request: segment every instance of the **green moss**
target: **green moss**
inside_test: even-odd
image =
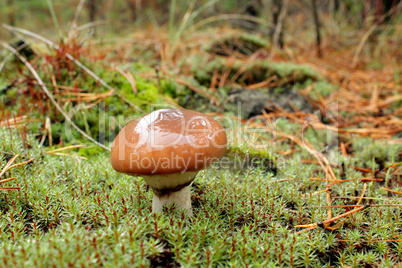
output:
[[[402,144],[389,144],[385,142],[381,141],[375,141],[369,138],[355,138],[352,144],[356,154],[356,158],[360,160],[356,164],[357,166],[361,166],[374,169],[373,170],[387,166],[401,161],[400,156],[398,159],[398,152],[402,151]]]
[[[233,172],[238,171],[242,172],[246,172],[250,169],[258,169],[262,171],[270,172],[276,174],[278,170],[277,169],[273,154],[271,152],[264,150],[252,148],[253,147],[237,144],[230,144],[225,155],[228,162],[226,167],[231,169]]]
[[[84,147],[79,149],[78,151],[78,155],[81,156],[88,158],[101,158],[107,155],[104,149],[98,146],[89,145],[89,146]]]
[[[74,157],[76,150],[69,151],[70,157],[45,154],[38,146],[38,140],[28,134],[25,143],[17,129],[0,128],[0,164],[1,168],[16,153],[20,154],[15,163],[34,157],[33,163],[13,168],[6,176],[17,178],[1,186],[21,186],[21,191],[4,191],[0,197],[1,216],[0,220],[1,242],[0,257],[5,266],[9,264],[17,267],[84,266],[93,263],[109,266],[127,265],[132,267],[178,265],[225,267],[232,264],[236,267],[259,265],[263,267],[281,267],[296,266],[323,267],[329,263],[351,265],[356,261],[356,267],[365,258],[366,263],[386,263],[391,266],[397,264],[391,259],[382,258],[385,252],[401,257],[400,243],[379,244],[374,247],[365,246],[356,247],[350,242],[341,247],[337,239],[388,239],[398,233],[400,217],[399,207],[373,207],[346,219],[343,227],[333,233],[323,229],[296,235],[296,225],[326,220],[327,210],[313,206],[322,206],[325,196],[307,194],[326,188],[322,182],[311,181],[307,178],[326,176],[321,172],[317,172],[317,166],[301,164],[301,160],[309,154],[302,150],[286,160],[286,165],[274,177],[272,172],[265,172],[264,166],[255,167],[251,166],[242,171],[222,168],[217,165],[199,172],[192,186],[192,203],[195,213],[191,218],[171,206],[162,213],[151,213],[152,194],[141,179],[116,173],[111,167],[108,153],[102,152],[95,147],[80,148],[77,153],[90,159],[86,161]],[[267,150],[261,151],[243,144],[229,145],[228,153],[244,157],[248,154],[261,160],[265,158],[272,159],[273,154]],[[331,196],[343,196],[360,194],[362,184],[358,182],[346,182],[333,187]],[[381,204],[395,204],[395,199],[389,198],[385,192],[369,183],[367,195],[381,199]],[[362,175],[346,165],[346,177],[357,178]],[[370,144],[368,139],[360,143],[353,143],[354,148],[364,150]],[[390,161],[397,151],[387,147],[385,153]],[[344,213],[344,208],[333,208],[334,216]],[[343,199],[332,199],[333,205],[344,205]],[[289,149],[278,144],[274,150]],[[360,161],[356,156],[350,155],[352,161]],[[293,127],[283,122],[280,127]],[[294,180],[282,181],[290,178]]]
[[[251,84],[261,82],[275,75],[279,78],[276,85],[281,86],[289,84],[302,83],[308,80],[316,81],[322,79],[322,77],[317,71],[306,65],[299,65],[291,63],[277,63],[264,60],[255,60],[245,65],[244,62],[238,61],[229,64],[227,60],[218,57],[210,62],[205,63],[205,60],[198,57],[191,60],[192,64],[192,70],[196,79],[202,84],[210,85],[209,84],[214,71],[217,70],[221,72],[230,70],[229,78],[232,78],[241,69],[241,75],[237,77],[236,82],[242,84]]]
[[[329,96],[330,94],[338,89],[338,87],[326,81],[319,81],[314,84],[314,92],[312,92],[311,96],[314,98],[316,98],[315,93],[318,93],[320,96],[325,97]]]
[[[251,34],[242,34],[240,37],[240,39],[246,42],[252,43],[253,44],[260,48],[269,48],[270,46],[270,42],[266,39],[260,36],[261,35]]]
[[[254,34],[247,34],[244,33],[240,34],[230,34],[229,36],[221,37],[217,40],[212,41],[206,45],[206,51],[218,54],[219,55],[226,55],[228,56],[235,52],[247,55],[251,55],[257,51],[263,49],[268,49],[270,46],[270,42],[266,39],[260,35]]]

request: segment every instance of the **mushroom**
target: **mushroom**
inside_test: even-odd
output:
[[[226,132],[220,124],[211,117],[199,112],[182,109],[168,109],[157,110],[127,124],[116,137],[111,147],[111,163],[115,171],[135,176],[141,176],[150,186],[154,192],[152,207],[154,211],[161,211],[164,205],[174,203],[179,207],[187,210],[190,215],[192,214],[190,189],[190,185],[199,171],[209,166],[224,154],[227,144]]]

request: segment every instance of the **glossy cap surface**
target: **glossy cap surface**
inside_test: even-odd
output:
[[[211,117],[202,113],[183,109],[160,109],[129,123],[122,129],[113,142],[111,150],[111,162],[114,169],[119,172],[135,175],[148,175],[169,174],[190,171],[198,171],[205,168],[222,156],[226,149],[227,141],[226,133],[222,126],[215,120]]]

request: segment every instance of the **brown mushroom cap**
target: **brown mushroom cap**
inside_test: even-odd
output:
[[[119,172],[134,175],[154,175],[178,173],[190,171],[198,171],[205,168],[221,157],[226,149],[227,141],[226,133],[222,126],[215,120],[211,117],[202,113],[183,109],[160,109],[142,117],[129,123],[122,129],[113,142],[111,150],[111,162],[114,169]]]

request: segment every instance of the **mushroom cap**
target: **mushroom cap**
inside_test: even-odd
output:
[[[113,142],[111,150],[111,162],[114,169],[119,172],[134,175],[156,175],[198,171],[207,167],[213,162],[217,160],[224,154],[227,144],[227,140],[226,133],[221,124],[209,116],[199,112],[182,109],[169,109],[157,110],[140,118],[130,122],[122,129]]]

